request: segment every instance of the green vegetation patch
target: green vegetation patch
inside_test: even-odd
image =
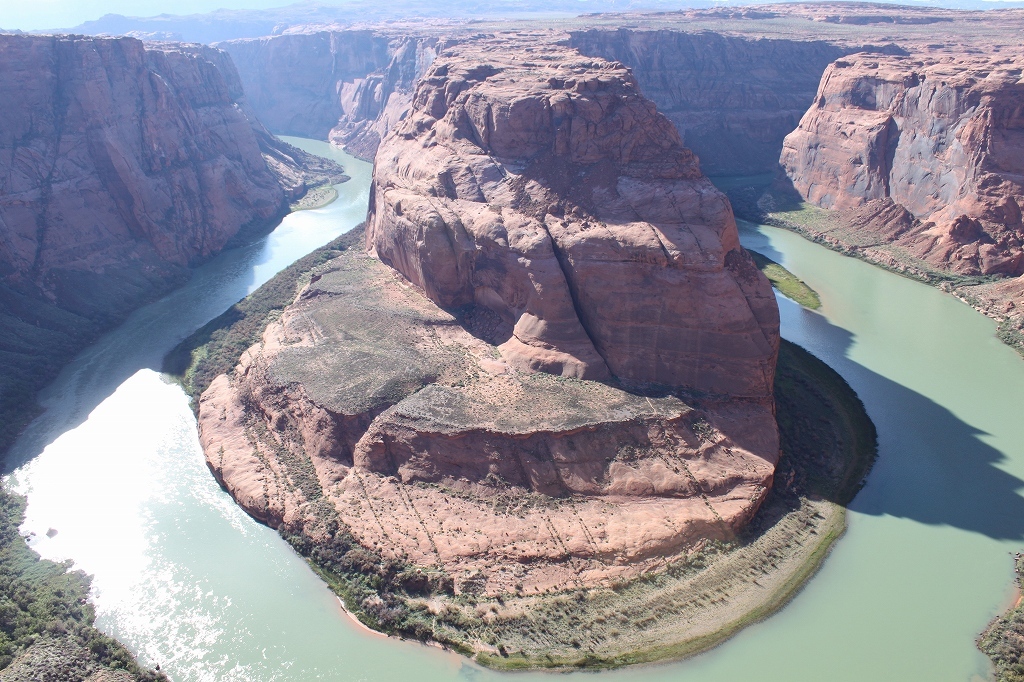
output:
[[[338,191],[333,185],[325,184],[310,189],[297,201],[290,204],[290,211],[310,210],[325,207],[337,199],[339,195]]]
[[[847,224],[842,218],[839,212],[815,207],[786,192],[781,192],[768,189],[758,201],[759,214],[749,219],[795,232],[808,239],[839,253],[864,260],[872,264],[895,273],[936,286],[966,287],[998,281],[999,277],[988,275],[962,275],[937,268],[900,247],[881,240],[866,231]]]
[[[1004,343],[1008,345],[1016,351],[1020,355],[1024,356],[1024,322],[1019,319],[1008,318],[1000,322],[997,327],[997,337]]]
[[[303,533],[292,533],[282,527],[279,532],[341,599],[347,611],[367,626],[390,635],[422,641],[434,640],[466,654],[472,653],[456,639],[449,639],[426,607],[412,601],[440,595],[454,595],[454,580],[440,570],[417,568],[405,562],[383,558],[378,551],[359,545],[328,501],[322,500],[315,503],[317,520],[314,527],[307,527]]]
[[[24,519],[26,499],[0,486],[0,676],[5,680],[62,680],[77,682],[100,670],[120,671],[123,678],[144,681],[167,680],[163,674],[142,669],[123,645],[94,628],[95,612],[88,600],[91,578],[82,572],[70,570],[70,562],[57,563],[40,558],[19,533],[19,528]]]
[[[356,414],[388,407],[444,376],[465,375],[468,358],[464,350],[423,331],[457,324],[455,318],[411,291],[392,286],[393,273],[378,260],[353,255],[334,259],[317,272],[319,277],[302,298],[313,303],[297,305],[293,312],[302,319],[292,326],[302,327],[310,342],[287,346],[279,351],[269,369],[271,380],[278,385],[298,384],[315,403],[339,414]]]
[[[1020,600],[1004,614],[996,618],[980,636],[977,643],[980,650],[992,660],[995,670],[995,678],[997,682],[1024,682],[1024,604]],[[1024,583],[1024,555],[1017,553],[1015,560],[1016,581],[1019,589]]]
[[[771,282],[774,287],[786,296],[803,306],[813,310],[819,309],[821,305],[820,299],[816,291],[815,291],[780,264],[762,254],[748,249],[758,267]]]
[[[245,350],[259,340],[268,323],[276,318],[285,307],[293,302],[298,290],[310,280],[311,271],[363,239],[363,231],[357,227],[292,264],[247,297],[185,339],[165,357],[162,370],[180,379],[185,391],[193,398],[193,409],[198,411],[198,398],[217,376],[230,370]]]
[[[623,423],[651,416],[676,417],[691,410],[684,402],[673,396],[647,398],[602,383],[536,373],[521,373],[504,381],[490,381],[489,391],[480,390],[479,385],[468,390],[461,386],[431,385],[407,398],[395,407],[392,418],[406,420],[427,429],[445,432],[480,430],[513,435],[527,435],[541,431],[566,431],[616,422]]]

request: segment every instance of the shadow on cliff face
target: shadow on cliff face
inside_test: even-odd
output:
[[[867,480],[867,484],[849,506],[856,512],[877,516],[888,515],[908,519],[931,525],[946,525],[982,534],[997,540],[1019,540],[1024,538],[1024,499],[1018,492],[1024,485],[1024,481],[997,467],[1007,456],[981,440],[986,433],[962,420],[940,404],[867,368],[848,357],[854,338],[849,331],[831,324],[824,316],[801,309],[795,311],[796,304],[780,298],[780,307],[785,307],[783,333],[826,361],[856,390],[878,430],[879,456]],[[786,318],[800,314],[799,330],[794,337],[787,333]]]

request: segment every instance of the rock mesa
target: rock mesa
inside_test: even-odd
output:
[[[482,39],[443,51],[416,88],[410,114],[385,138],[378,152],[366,240],[370,255],[350,249],[316,271],[310,283],[231,373],[217,378],[202,397],[199,413],[201,439],[210,467],[239,503],[259,519],[327,545],[341,528],[381,556],[450,575],[457,592],[534,594],[626,580],[661,566],[710,539],[730,537],[748,522],[771,486],[779,449],[771,386],[778,345],[778,315],[770,286],[740,247],[729,203],[701,174],[697,160],[621,64],[581,56],[571,49],[508,39]]]

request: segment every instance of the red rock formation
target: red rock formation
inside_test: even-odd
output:
[[[446,309],[475,303],[492,309],[515,328],[501,348],[507,360],[521,367],[586,378],[616,376],[625,381],[662,383],[712,393],[763,398],[770,396],[778,333],[777,309],[769,286],[740,247],[729,202],[703,177],[693,154],[682,145],[671,123],[640,95],[632,75],[620,64],[582,57],[570,50],[537,44],[500,41],[455,47],[435,62],[416,91],[411,114],[378,150],[368,234],[369,247]]]
[[[61,288],[112,268],[184,266],[218,252],[241,227],[265,224],[280,217],[286,208],[286,197],[305,192],[304,177],[296,165],[308,156],[273,139],[247,112],[230,59],[211,48],[167,46],[148,47],[133,39],[1,36],[0,51],[5,68],[0,75],[0,92],[7,103],[0,115],[0,272],[7,285],[38,290],[59,301]]]
[[[335,518],[361,543],[388,558],[444,570],[461,590],[479,588],[492,595],[522,590],[524,594],[610,584],[663,566],[705,540],[730,538],[750,520],[770,487],[779,448],[771,400],[713,400],[696,407],[672,396],[648,398],[603,384],[514,371],[484,342],[377,261],[351,251],[329,263],[228,375],[219,376],[202,396],[199,408],[200,438],[211,470],[240,505],[267,524],[320,541]]]
[[[836,61],[824,73],[815,103],[802,119],[799,128],[786,138],[781,163],[797,190],[812,204],[846,213],[858,228],[932,265],[966,275],[1024,274],[1024,235],[1020,208],[1024,203],[1024,62],[1019,56],[978,56],[923,55],[913,57],[857,55]]]
[[[307,181],[343,181],[342,169],[274,139],[248,112],[234,67],[225,53],[201,46],[145,45],[138,40],[2,35],[0,41],[0,227],[0,352],[6,360],[0,370],[1,451],[22,425],[11,413],[31,413],[34,392],[55,375],[62,363],[98,333],[150,297],[187,278],[187,266],[219,252],[242,228],[263,229],[287,212],[287,200],[305,194]]]
[[[199,411],[201,441],[211,469],[234,498],[257,518],[320,542],[329,540],[330,526],[346,528],[361,545],[420,567],[439,567],[467,592],[475,581],[489,594],[603,585],[663,566],[705,540],[727,538],[749,522],[771,485],[779,447],[772,392],[780,320],[770,286],[740,246],[729,203],[701,173],[696,160],[621,64],[586,57],[549,43],[504,37],[462,43],[441,53],[417,88],[410,113],[384,140],[377,154],[367,242],[379,259],[349,252],[328,263],[230,374],[219,376],[202,396]],[[639,393],[637,384],[662,384],[658,393]]]

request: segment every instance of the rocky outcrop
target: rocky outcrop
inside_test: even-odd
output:
[[[377,31],[352,30],[348,31],[317,31],[222,43],[221,47],[231,55],[238,67],[248,100],[259,119],[275,132],[332,140],[360,158],[372,159],[380,140],[408,109],[414,84],[434,58],[440,39],[436,37],[391,36]]]
[[[369,247],[440,305],[449,309],[474,304],[493,310],[510,326],[510,337],[500,345],[505,360],[518,367],[583,378],[617,377],[625,381],[683,386],[696,391],[759,398],[770,396],[778,333],[777,309],[769,285],[740,247],[729,202],[704,176],[669,121],[641,96],[632,75],[621,64],[582,57],[572,50],[498,40],[454,48],[436,61],[418,87],[410,115],[378,150],[367,236]]]
[[[452,39],[405,37],[391,40],[391,58],[386,66],[366,76],[341,85],[340,96],[342,115],[330,134],[330,141],[341,146],[357,157],[372,160],[382,139],[408,114],[414,87],[444,45],[454,43]]]
[[[506,36],[463,43],[440,54],[416,89],[410,113],[378,149],[366,239],[372,255],[348,251],[313,273],[309,285],[231,372],[214,380],[198,406],[201,440],[211,469],[237,501],[259,519],[328,547],[341,528],[382,557],[450,575],[457,591],[524,594],[610,584],[666,565],[709,540],[730,538],[752,518],[772,483],[779,445],[772,396],[779,318],[769,284],[740,247],[729,204],[701,173],[697,162],[622,65],[582,56],[573,50]]]
[[[0,407],[5,425],[0,431],[0,450],[21,424],[8,410],[31,411],[33,392],[54,375],[61,363],[101,330],[144,301],[187,277],[187,267],[220,251],[239,231],[257,231],[273,225],[288,209],[288,200],[303,195],[308,184],[344,180],[341,168],[286,145],[269,134],[249,112],[235,71],[227,54],[203,46],[146,45],[135,39],[97,39],[69,36],[6,36],[0,36],[0,95],[6,103],[0,112],[0,332]]]
[[[9,104],[2,112],[0,155],[5,161],[0,202],[0,275],[9,286],[35,288],[59,304],[64,290],[77,287],[108,269],[183,267],[218,252],[241,227],[263,225],[279,218],[286,207],[286,192],[263,155],[270,155],[284,170],[306,155],[276,141],[246,115],[241,90],[225,55],[209,48],[164,46],[147,48],[138,40],[3,36],[0,41],[5,68],[0,77],[0,88]],[[304,191],[301,173],[291,173],[287,188],[292,195]]]
[[[907,57],[860,54],[837,60],[824,73],[815,102],[786,141],[781,162],[793,185],[807,201],[822,208],[835,209],[860,230],[933,267],[962,275],[1019,275],[1024,273],[1024,229],[1020,212],[1024,202],[1024,61],[1019,56],[926,54]]]
[[[248,101],[259,118],[269,129],[277,133],[325,139],[332,128],[337,125],[342,113],[340,89],[344,83],[352,83],[386,66],[390,59],[388,38],[372,31],[325,32],[319,32],[230,41],[217,45],[230,55],[238,70]]]
[[[268,524],[327,544],[338,527],[387,559],[444,571],[461,592],[534,594],[624,580],[665,565],[706,540],[731,538],[753,515],[771,485],[779,444],[770,401],[685,401],[671,395],[640,395],[606,384],[515,371],[483,337],[497,322],[479,310],[474,317],[456,317],[442,310],[376,260],[351,250],[317,271],[312,282],[230,374],[218,377],[203,395],[199,407],[200,437],[211,469],[240,505]]]

